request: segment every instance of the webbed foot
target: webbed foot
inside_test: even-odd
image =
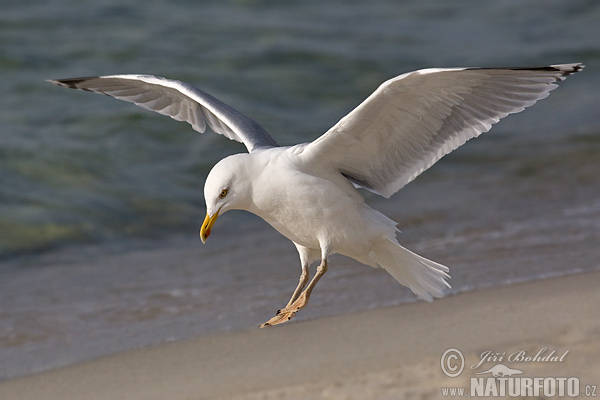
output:
[[[284,323],[292,319],[296,314],[296,312],[287,311],[289,312],[283,312],[280,310],[275,317],[272,318],[268,321],[264,323],[259,326],[261,328],[272,326]]]

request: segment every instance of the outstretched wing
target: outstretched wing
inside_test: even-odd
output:
[[[185,121],[191,124],[194,130],[203,133],[207,125],[215,132],[223,135],[232,140],[244,143],[249,152],[261,148],[278,146],[274,139],[255,121],[203,91],[183,82],[149,75],[115,75],[84,78],[75,78],[49,81],[61,86],[100,93],[125,101],[134,103],[143,108],[154,111],[180,121]]]
[[[557,87],[555,83],[582,69],[583,65],[578,63],[532,68],[502,68],[492,69],[480,68],[426,69],[408,73],[386,81],[369,97],[328,131],[305,148],[303,154],[308,162],[318,162],[320,166],[334,168],[357,184],[388,198],[442,157],[471,139],[490,129],[492,125],[509,114],[516,113],[548,96],[549,92]]]

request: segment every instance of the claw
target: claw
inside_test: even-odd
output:
[[[296,314],[296,312],[286,312],[284,313],[280,313],[275,316],[268,321],[259,326],[259,328],[264,328],[270,326],[272,326],[284,323],[292,319]]]

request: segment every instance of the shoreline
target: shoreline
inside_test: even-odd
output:
[[[528,376],[577,376],[583,383],[600,385],[600,322],[591,317],[600,303],[600,272],[584,273],[463,293],[428,303],[420,302],[306,321],[293,322],[278,327],[207,336],[119,353],[114,355],[0,383],[0,399],[47,399],[189,399],[220,398],[224,399],[283,398],[365,398],[412,395],[414,399],[438,394],[441,387],[465,383],[470,373],[455,379],[447,378],[440,370],[440,357],[447,348],[457,348],[463,352],[468,366],[480,361],[479,355],[486,351],[507,352],[547,348],[558,352],[570,350],[562,363],[508,363],[510,367],[525,370]],[[495,363],[483,363],[480,369],[492,367]]]

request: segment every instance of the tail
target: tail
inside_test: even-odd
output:
[[[381,267],[388,271],[398,282],[409,288],[417,295],[427,301],[431,302],[435,296],[437,298],[443,297],[445,288],[451,288],[446,279],[450,278],[448,267],[427,259],[412,252],[406,249],[396,242],[388,239],[383,241],[369,254],[369,258]]]

